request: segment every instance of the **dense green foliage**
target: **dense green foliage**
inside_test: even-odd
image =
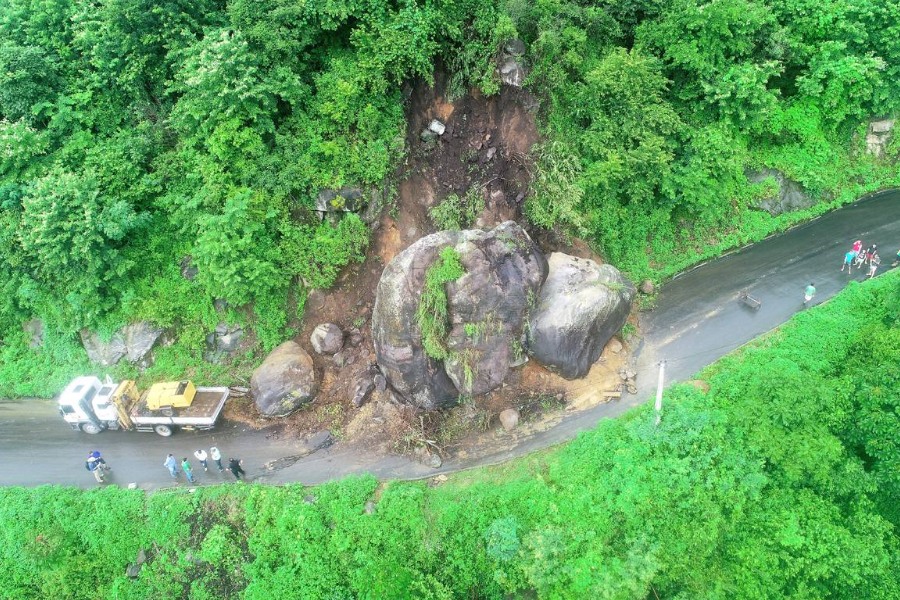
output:
[[[86,369],[76,333],[85,326],[106,335],[139,318],[178,330],[178,344],[156,372],[163,376],[218,377],[222,371],[201,362],[204,336],[223,320],[253,332],[244,366],[292,333],[308,290],[332,285],[340,268],[363,255],[369,230],[351,217],[335,227],[312,216],[319,190],[350,185],[383,191],[405,151],[402,82],[431,76],[437,64],[449,72],[451,97],[476,86],[489,95],[500,90],[495,62],[505,41],[517,35],[526,42],[527,86],[541,101],[540,124],[544,136],[525,212],[535,225],[582,234],[632,278],[663,278],[699,260],[827,210],[868,190],[897,183],[898,138],[881,162],[862,153],[864,120],[896,111],[900,90],[900,3],[871,0],[715,0],[644,0],[585,2],[578,0],[337,0],[331,3],[290,0],[169,0],[161,4],[138,0],[9,0],[0,7],[0,240],[0,395],[53,394],[70,375]],[[756,199],[771,192],[773,181],[750,184],[745,170],[776,168],[803,185],[818,203],[810,209],[775,217],[751,208]],[[450,199],[431,213],[439,226],[465,226],[477,207],[468,198]],[[20,325],[35,316],[44,321],[48,345],[31,350]],[[187,259],[199,270],[196,280],[185,281],[179,268]],[[231,307],[219,314],[211,306],[218,297]]]
[[[862,284],[853,283],[830,303],[802,313],[782,329],[707,368],[708,393],[686,385],[668,390],[661,424],[656,426],[649,406],[605,422],[565,446],[496,467],[458,474],[437,488],[422,482],[395,482],[382,487],[371,477],[352,478],[315,487],[222,486],[151,494],[114,488],[85,492],[54,487],[0,489],[0,587],[7,598],[432,598],[844,598],[891,599],[900,596],[900,511],[899,446],[895,437],[900,427],[900,271]],[[141,547],[149,550],[149,561],[134,582],[122,574]]]
[[[416,320],[421,333],[423,348],[427,355],[435,359],[442,360],[449,358],[446,342],[449,322],[448,300],[445,285],[460,278],[465,272],[458,253],[454,248],[448,246],[442,250],[435,262],[427,269],[423,287],[416,313]]]
[[[900,46],[895,38],[900,17],[900,3],[871,0],[839,0],[824,3],[801,0],[650,0],[586,2],[545,0],[529,3],[512,0],[507,4],[514,24],[528,46],[533,69],[526,84],[544,98],[543,127],[546,136],[533,193],[525,210],[533,222],[544,227],[559,226],[589,237],[608,259],[635,278],[664,278],[704,258],[764,236],[876,189],[899,184],[895,152],[883,163],[863,154],[864,121],[895,112],[900,101]],[[771,180],[751,185],[745,171],[775,167],[801,184],[817,203],[810,209],[775,217],[753,208],[755,200],[772,192]]]

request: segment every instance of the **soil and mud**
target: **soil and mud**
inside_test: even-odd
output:
[[[485,207],[474,226],[485,229],[510,219],[528,227],[521,213],[533,172],[531,153],[540,136],[535,121],[536,99],[521,89],[505,87],[498,96],[486,97],[476,92],[451,102],[446,95],[446,78],[439,73],[433,85],[422,81],[407,86],[407,159],[395,172],[396,193],[376,223],[365,261],[347,267],[332,289],[312,292],[307,300],[302,327],[295,340],[310,352],[321,381],[319,394],[311,405],[279,421],[259,418],[250,398],[236,398],[226,410],[224,418],[267,430],[267,438],[300,439],[317,432],[328,430],[336,441],[381,453],[394,452],[418,454],[433,462],[435,456],[463,456],[495,451],[514,440],[516,436],[553,427],[566,411],[587,409],[611,398],[605,392],[620,388],[619,370],[626,364],[628,348],[613,353],[609,347],[584,380],[567,381],[531,361],[512,371],[501,389],[469,400],[451,410],[425,414],[397,402],[389,391],[374,391],[369,401],[359,409],[351,403],[355,385],[375,361],[370,324],[376,289],[384,266],[398,253],[422,237],[438,230],[429,216],[429,210],[451,194],[481,193]],[[327,322],[334,323],[361,341],[354,346],[348,343],[336,356],[318,355],[310,348],[309,337],[316,325]],[[530,231],[544,252],[561,251],[602,262],[583,242]],[[520,423],[512,436],[500,428],[498,414],[509,407],[520,411]],[[441,136],[422,136],[434,118],[447,127]]]

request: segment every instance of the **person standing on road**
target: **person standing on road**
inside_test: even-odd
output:
[[[811,300],[812,300],[816,293],[816,289],[813,283],[810,283],[805,290],[804,302],[804,306],[808,305]]]
[[[880,264],[881,260],[876,252],[871,259],[869,269],[868,278],[874,278],[877,269]]]
[[[857,255],[853,250],[846,252],[844,259],[842,267],[840,272],[843,272],[845,267],[848,269],[848,275],[851,271],[853,262]]]
[[[855,255],[860,253],[860,252],[862,248],[862,242],[861,240],[857,240],[853,243],[852,248],[852,250]]]
[[[242,479],[241,475],[245,475],[245,473],[241,466],[242,462],[240,459],[233,458],[229,458],[229,469],[238,481]]]
[[[187,458],[185,456],[182,460],[181,466],[186,476],[187,480],[191,483],[196,483],[192,471],[192,467]]]
[[[178,471],[177,462],[173,454],[169,453],[164,463],[164,465],[169,471],[173,479],[177,479]]]
[[[221,461],[221,454],[219,450],[216,446],[210,447],[210,456],[215,462],[220,472],[224,472],[224,468]]]
[[[203,466],[204,472],[208,472],[208,464],[207,460],[208,456],[205,450],[199,449],[194,452],[194,455],[201,464]]]
[[[101,465],[99,461],[94,456],[90,452],[85,463],[85,468],[91,472],[98,484],[104,482]]]

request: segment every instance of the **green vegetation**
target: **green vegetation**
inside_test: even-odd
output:
[[[462,230],[473,226],[480,213],[485,209],[484,191],[481,186],[473,185],[462,198],[455,194],[451,193],[437,205],[429,209],[429,216],[436,227],[440,230]]]
[[[568,0],[543,0],[531,3],[510,0],[506,5],[515,28],[526,43],[533,68],[526,85],[543,98],[542,127],[545,139],[538,154],[538,171],[525,212],[534,224],[587,236],[609,260],[636,280],[665,278],[690,265],[822,213],[873,190],[900,184],[893,145],[886,162],[864,155],[865,120],[896,113],[900,99],[900,53],[894,24],[900,22],[900,5],[869,0],[840,0],[822,4],[800,0],[678,0],[581,3]],[[758,199],[771,194],[773,181],[751,184],[747,171],[774,168],[801,184],[814,201],[813,207],[775,217],[753,208]]]
[[[776,598],[789,597],[890,599],[900,596],[900,509],[898,418],[900,391],[900,271],[862,284],[853,283],[833,301],[797,315],[791,324],[707,368],[708,394],[686,385],[667,391],[661,425],[656,427],[650,405],[601,424],[569,444],[496,467],[460,473],[438,488],[423,482],[395,482],[382,487],[371,477],[356,477],[315,487],[222,486],[154,493],[107,488],[86,492],[58,487],[0,488],[0,587],[9,598],[396,598]],[[123,575],[141,547],[150,558],[135,581]]]
[[[416,318],[421,332],[423,348],[429,357],[439,360],[448,359],[449,353],[446,344],[448,321],[448,299],[446,293],[445,284],[456,280],[465,273],[457,251],[449,246],[442,250],[439,256],[426,271],[424,284],[416,314]]]

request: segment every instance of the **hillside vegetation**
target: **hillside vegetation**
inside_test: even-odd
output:
[[[668,390],[659,427],[649,406],[603,423],[564,446],[492,468],[456,474],[437,488],[426,482],[394,482],[382,486],[372,477],[351,478],[315,487],[235,485],[145,493],[112,487],[85,492],[60,487],[0,488],[0,588],[6,598],[194,598],[432,598],[803,598],[892,599],[900,596],[900,468],[900,375],[900,270],[862,284],[853,283],[830,303],[799,314],[787,326],[707,368],[708,393],[687,385]],[[136,581],[123,574],[142,547],[149,558]]]
[[[733,0],[525,1],[471,0],[302,2],[298,0],[107,0],[7,0],[0,12],[0,396],[56,393],[73,373],[89,370],[76,333],[86,327],[107,335],[126,323],[141,319],[178,330],[177,344],[159,350],[148,378],[185,376],[226,384],[258,363],[262,353],[291,335],[309,289],[330,286],[343,266],[364,254],[369,230],[352,214],[337,227],[317,221],[311,209],[319,190],[355,184],[390,195],[396,167],[404,155],[403,83],[445,69],[457,97],[474,86],[489,95],[500,89],[494,62],[504,41],[519,36],[528,47],[526,86],[540,98],[543,136],[526,216],[537,226],[582,235],[632,278],[663,278],[701,258],[766,234],[878,187],[896,183],[896,170],[861,154],[865,119],[893,112],[900,97],[900,3],[871,0]],[[750,186],[744,169],[779,168],[822,202],[806,212],[776,218],[748,208],[756,197],[771,192],[771,182]],[[202,363],[203,337],[224,319],[252,329],[255,345],[227,369]],[[44,346],[31,350],[21,323],[36,316],[45,323]],[[180,271],[189,262],[198,268],[197,280],[187,281]],[[228,300],[224,315],[213,310],[213,299]],[[129,367],[118,367],[116,376],[134,376]]]

